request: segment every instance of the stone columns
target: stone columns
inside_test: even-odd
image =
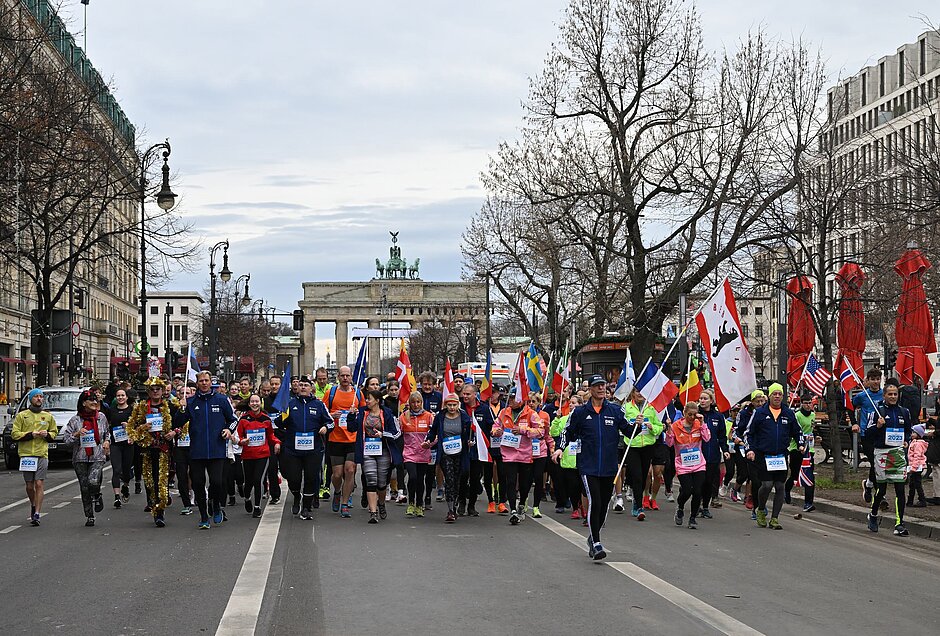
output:
[[[294,367],[292,374],[297,375],[308,374],[312,375],[316,366],[315,357],[316,323],[312,315],[305,315],[304,328],[302,334],[303,351],[302,358],[298,366]]]
[[[341,367],[349,365],[348,354],[348,322],[344,320],[337,320],[335,324],[336,358],[335,356],[337,370]]]
[[[381,358],[381,339],[372,337],[367,340],[368,344],[368,375],[379,375]],[[377,320],[368,320],[368,329],[381,329],[381,321]]]

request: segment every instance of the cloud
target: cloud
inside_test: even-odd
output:
[[[265,177],[260,181],[260,185],[272,187],[283,187],[287,188],[317,186],[330,184],[332,180],[326,179],[309,177],[304,175],[292,174],[277,174],[275,175],[269,175]]]
[[[269,201],[265,202],[230,202],[203,204],[201,207],[223,210],[236,209],[252,209],[275,210],[308,210],[311,208],[305,205],[285,202]]]

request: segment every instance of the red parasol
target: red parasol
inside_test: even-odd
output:
[[[860,297],[860,290],[865,281],[866,277],[861,268],[855,263],[846,263],[837,273],[835,278],[842,292],[842,297],[840,302],[837,329],[838,352],[834,368],[838,374],[842,369],[841,361],[844,357],[855,371],[859,378],[864,377],[862,358],[866,343],[865,330],[865,317]]]
[[[932,325],[922,280],[923,273],[930,267],[930,262],[925,258],[920,250],[910,249],[895,264],[895,270],[903,279],[903,286],[896,321],[895,334],[899,352],[895,369],[902,384],[912,384],[915,375],[920,377],[924,383],[932,375],[933,367],[926,355],[937,351]]]
[[[815,345],[815,329],[808,303],[812,300],[812,284],[807,276],[798,276],[791,279],[787,285],[787,290],[793,299],[791,305],[787,323],[787,349],[788,353],[787,376],[789,385],[794,387],[798,384],[809,355]]]

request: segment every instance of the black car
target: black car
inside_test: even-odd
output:
[[[40,387],[44,394],[43,410],[50,412],[55,419],[58,429],[58,433],[54,441],[49,443],[49,461],[66,460],[71,461],[71,448],[63,443],[62,431],[68,422],[77,412],[78,398],[84,389],[80,387],[63,387]],[[18,403],[9,407],[8,411],[12,417],[2,432],[2,446],[6,468],[10,470],[16,470],[19,465],[19,457],[17,451],[17,444],[11,437],[13,422],[17,413],[21,410],[28,408],[27,398],[25,395]]]

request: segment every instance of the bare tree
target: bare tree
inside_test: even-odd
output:
[[[409,337],[409,358],[416,373],[425,370],[440,372],[445,368],[445,362],[449,359],[454,366],[464,358],[466,335],[464,325],[450,322],[426,322],[419,331]]]

